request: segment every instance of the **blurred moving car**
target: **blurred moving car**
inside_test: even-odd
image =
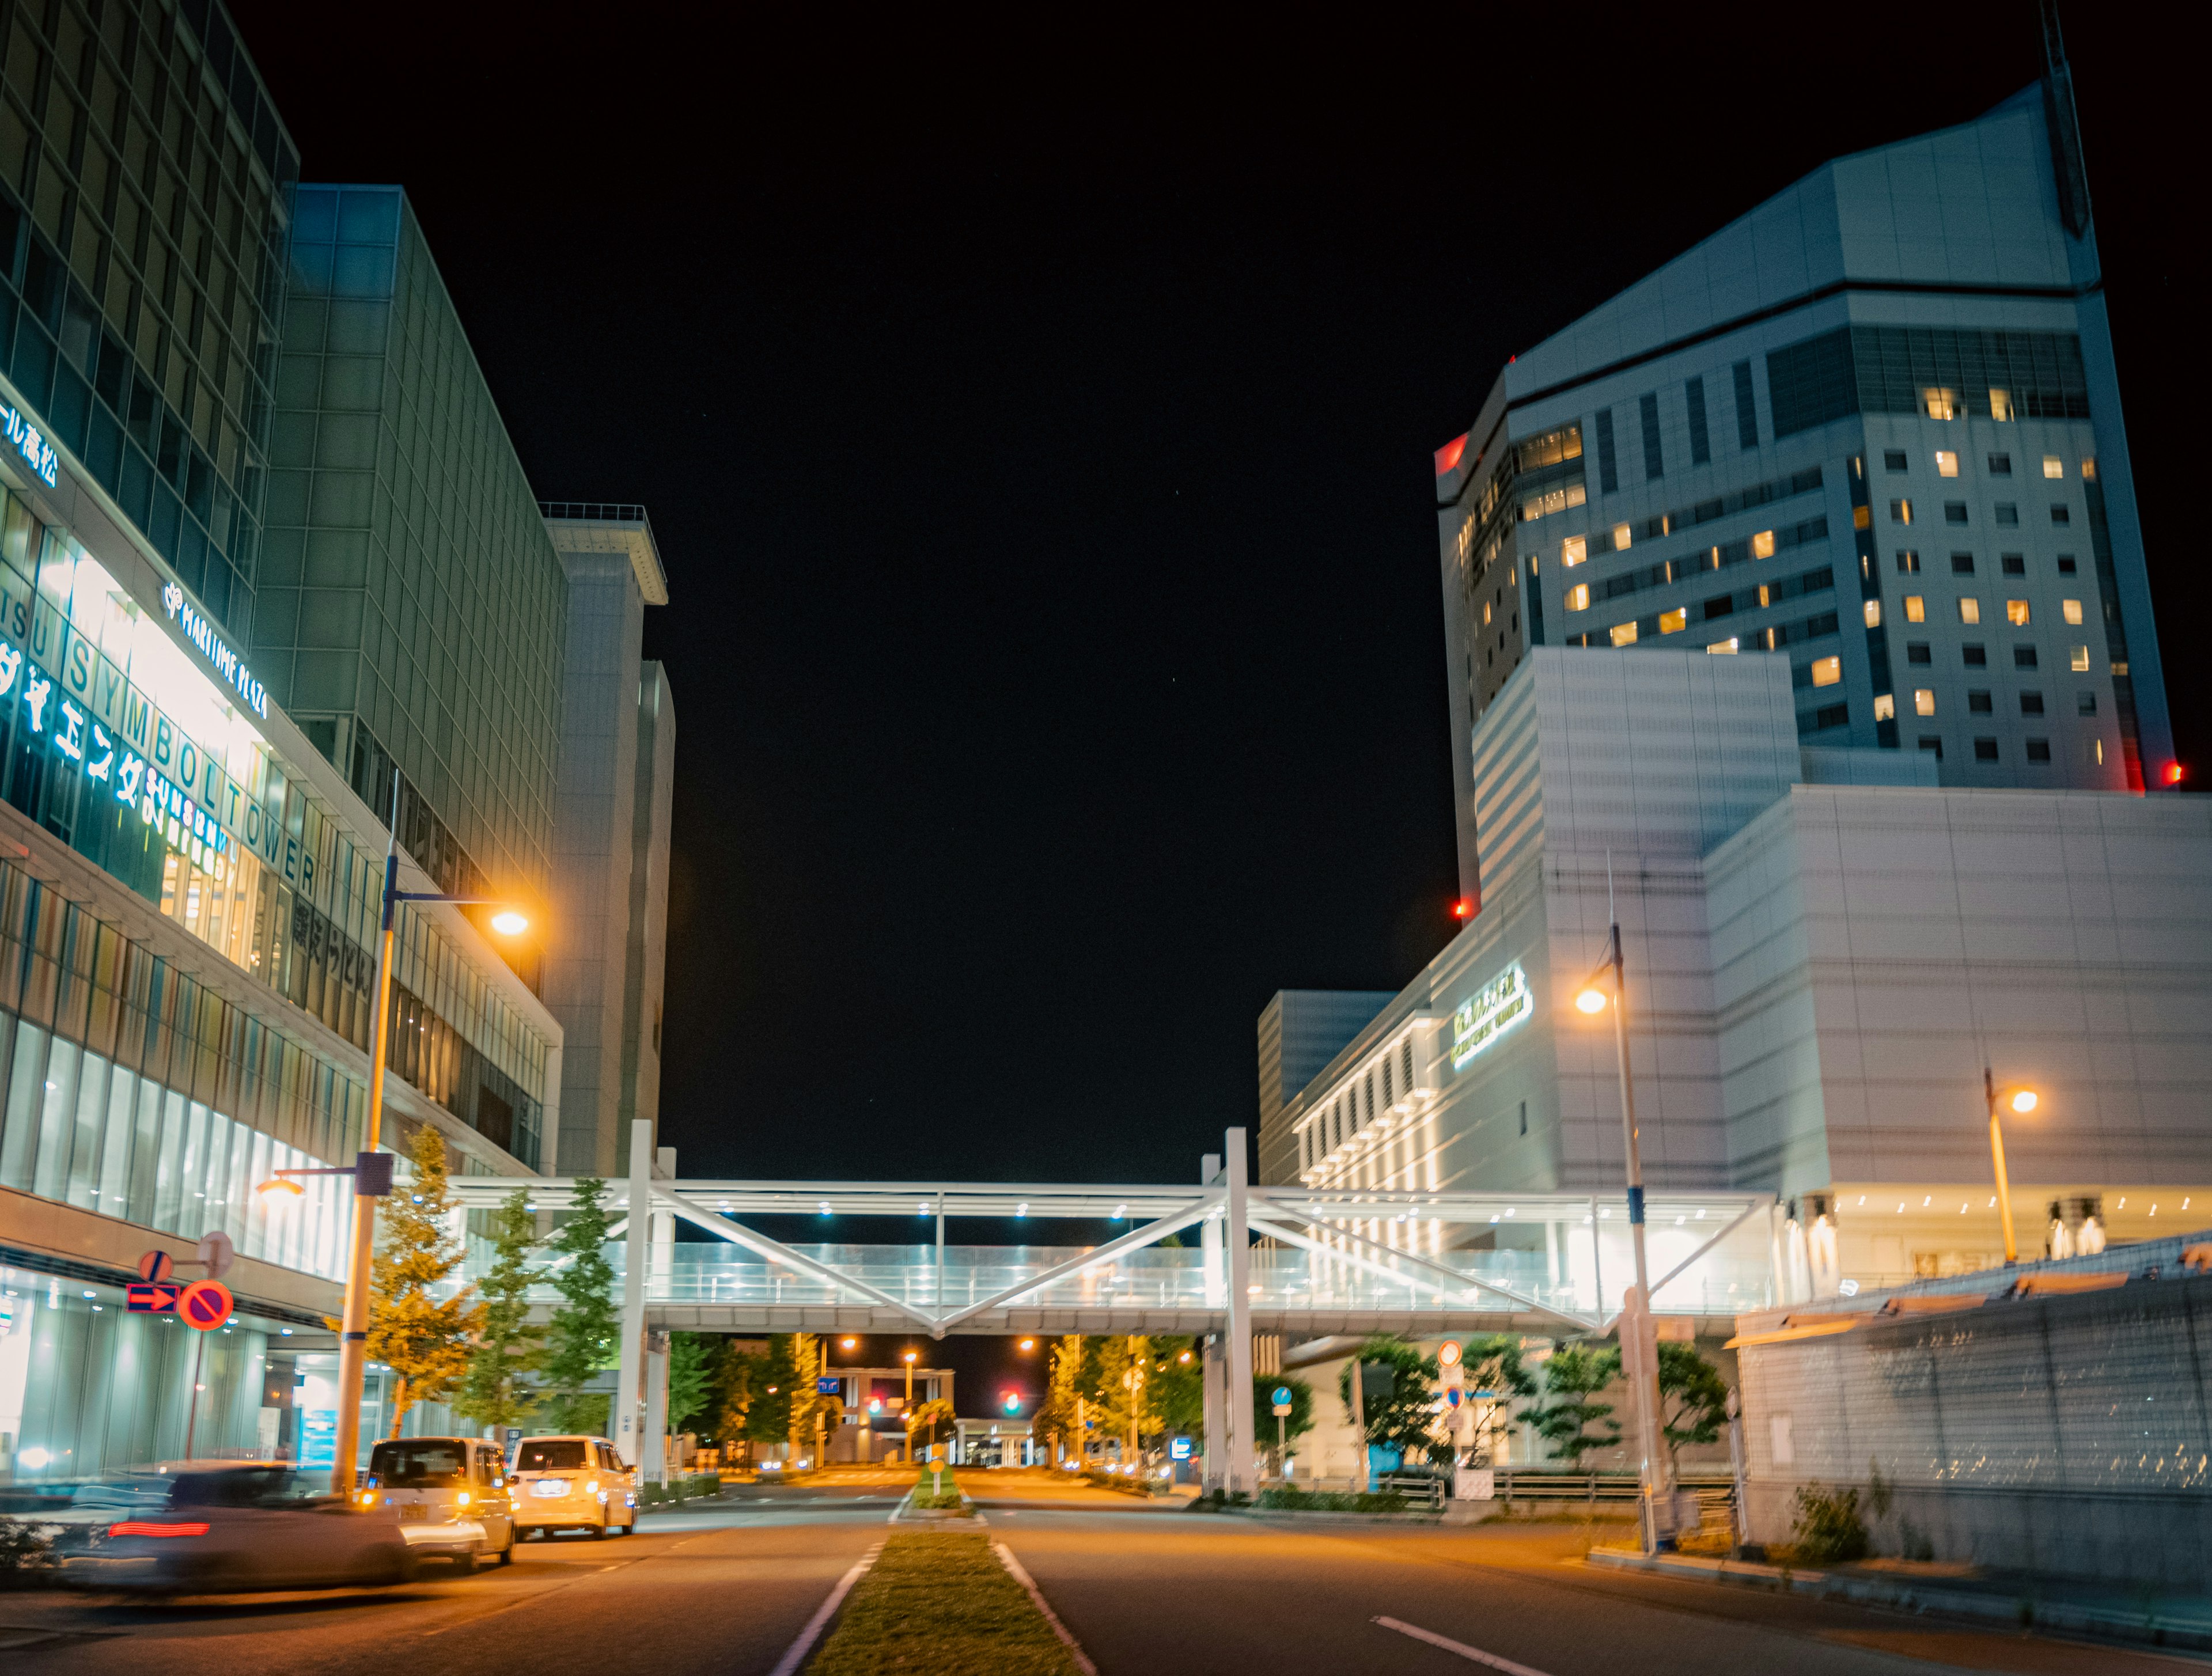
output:
[[[359,1507],[329,1491],[327,1473],[303,1473],[286,1462],[183,1462],[136,1477],[140,1484],[167,1482],[167,1494],[115,1521],[86,1552],[70,1554],[63,1573],[66,1580],[88,1586],[174,1593],[215,1593],[387,1584],[413,1580],[416,1563],[392,1509]]]
[[[556,1529],[576,1527],[600,1539],[615,1529],[625,1536],[635,1531],[637,1491],[635,1473],[623,1463],[611,1442],[601,1437],[573,1435],[522,1438],[516,1446],[511,1477],[517,1531],[549,1536]]]
[[[410,1549],[416,1558],[445,1558],[464,1576],[472,1570],[479,1558],[494,1558],[501,1564],[512,1564],[516,1532],[504,1456],[497,1444],[481,1439],[448,1436],[380,1441],[374,1445],[359,1493],[364,1507],[388,1507],[395,1512]]]

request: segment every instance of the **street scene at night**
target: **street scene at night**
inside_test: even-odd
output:
[[[920,19],[475,3],[417,17],[243,0],[0,0],[0,1667],[30,1676],[495,1676],[570,1668],[657,1676],[1152,1676],[1287,1669],[1558,1676],[2179,1672],[2212,1655],[2212,811],[2200,792],[2212,681],[2185,636],[2212,606],[2185,511],[2204,354],[2172,188],[2202,156],[2187,65],[2128,15],[2017,0],[1842,21],[1763,9]]]

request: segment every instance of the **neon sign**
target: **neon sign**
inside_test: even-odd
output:
[[[57,483],[58,456],[51,443],[12,406],[0,404],[0,428],[38,477],[50,487]]]
[[[1533,994],[1523,969],[1517,962],[1457,1007],[1454,1018],[1453,1068],[1459,1071],[1492,1046],[1502,1035],[1533,1015]]]
[[[264,685],[252,676],[240,657],[220,638],[207,618],[185,600],[182,589],[173,582],[166,584],[161,593],[165,610],[220,674],[240,695],[257,715],[267,717],[267,696]]]

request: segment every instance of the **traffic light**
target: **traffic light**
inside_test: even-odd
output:
[[[1018,1412],[1022,1400],[1021,1394],[1015,1390],[1008,1390],[1004,1394],[1002,1401],[1005,1412],[1011,1416]]]

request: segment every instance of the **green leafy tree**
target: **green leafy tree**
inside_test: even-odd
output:
[[[1618,1442],[1621,1426],[1613,1418],[1613,1406],[1594,1400],[1620,1376],[1621,1363],[1618,1348],[1567,1344],[1557,1349],[1544,1366],[1544,1391],[1550,1400],[1528,1416],[1557,1457],[1578,1468],[1588,1452]]]
[[[668,1352],[666,1408],[669,1430],[674,1432],[686,1431],[694,1418],[710,1412],[714,1376],[714,1340],[711,1335],[678,1331],[671,1335]]]
[[[1367,1443],[1397,1448],[1402,1459],[1428,1459],[1437,1445],[1432,1429],[1436,1421],[1431,1411],[1439,1370],[1437,1362],[1401,1337],[1383,1335],[1369,1339],[1361,1347],[1357,1358],[1363,1368],[1363,1400]],[[1352,1422],[1352,1364],[1348,1362],[1340,1375],[1340,1393],[1347,1422]],[[1366,1368],[1388,1369],[1388,1380],[1368,1377]]]
[[[1043,1396],[1031,1419],[1032,1436],[1057,1442],[1061,1449],[1072,1454],[1079,1453],[1081,1444],[1078,1401],[1084,1389],[1082,1375],[1085,1348],[1083,1334],[1063,1335],[1049,1348],[1048,1380]]]
[[[373,1272],[367,1357],[386,1365],[393,1374],[391,1436],[398,1438],[405,1416],[415,1406],[441,1400],[468,1371],[485,1314],[465,1285],[441,1302],[434,1296],[451,1278],[465,1255],[464,1245],[450,1231],[457,1205],[448,1190],[445,1145],[437,1130],[426,1123],[415,1133],[410,1149],[415,1170],[411,1180],[397,1186],[380,1218],[380,1249]]]
[[[501,1427],[520,1424],[535,1400],[526,1379],[543,1360],[543,1345],[528,1326],[527,1291],[534,1278],[526,1265],[537,1231],[534,1214],[529,1208],[527,1190],[519,1189],[504,1199],[492,1218],[494,1263],[479,1288],[485,1309],[477,1347],[451,1405],[458,1413],[482,1426]]]
[[[1510,1434],[1514,1429],[1510,1404],[1534,1398],[1539,1392],[1539,1382],[1522,1358],[1519,1337],[1510,1334],[1474,1334],[1462,1344],[1465,1400],[1474,1405],[1478,1417],[1479,1448]]]
[[[948,1399],[936,1398],[917,1404],[906,1417],[907,1454],[909,1461],[920,1459],[920,1451],[916,1447],[916,1433],[921,1433],[921,1444],[922,1450],[934,1446],[943,1436],[949,1436],[957,1422],[952,1403]]]
[[[1145,1335],[1106,1335],[1098,1339],[1096,1363],[1086,1366],[1091,1380],[1086,1406],[1095,1436],[1121,1440],[1126,1457],[1133,1457],[1145,1433],[1159,1430],[1150,1341]]]
[[[819,1393],[816,1384],[823,1360],[822,1340],[817,1334],[790,1334],[788,1344],[793,1374],[789,1400],[791,1407],[787,1435],[795,1457],[800,1454],[813,1454],[818,1433],[825,1456],[842,1422],[842,1403],[838,1394]]]
[[[1170,1433],[1194,1433],[1203,1429],[1204,1365],[1202,1345],[1195,1339],[1157,1336],[1151,1340],[1152,1365],[1151,1403],[1161,1430]]]
[[[605,1434],[608,1423],[608,1398],[583,1389],[602,1370],[618,1364],[619,1316],[614,1299],[614,1272],[605,1254],[609,1218],[602,1200],[606,1183],[602,1179],[587,1177],[577,1180],[569,1212],[550,1244],[557,1257],[550,1278],[563,1300],[552,1315],[543,1369],[550,1423],[566,1431]]]
[[[744,1418],[742,1435],[748,1442],[785,1442],[790,1440],[799,1369],[793,1359],[791,1334],[771,1337],[765,1354],[751,1358],[753,1385]]]
[[[1658,1345],[1658,1376],[1664,1441],[1679,1471],[1678,1451],[1683,1444],[1711,1444],[1717,1440],[1726,1422],[1728,1388],[1718,1369],[1690,1343],[1669,1341]]]

